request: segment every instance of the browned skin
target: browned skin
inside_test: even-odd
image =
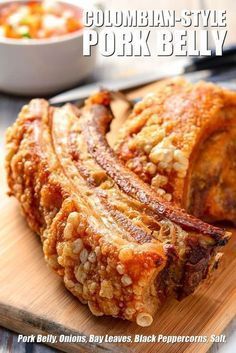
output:
[[[210,235],[223,242],[222,245],[224,244],[224,239],[225,230],[211,226],[198,219],[191,216],[179,208],[173,206],[172,204],[159,199],[152,189],[126,167],[124,165],[118,158],[108,144],[105,136],[108,130],[111,119],[108,109],[100,105],[92,105],[89,118],[87,118],[84,129],[89,151],[94,157],[97,162],[117,184],[125,193],[133,197],[151,209],[159,217],[165,217],[170,220],[181,226],[183,229],[201,232],[203,234]]]
[[[51,108],[45,100],[34,100],[22,109],[16,122],[7,132],[7,153],[6,164],[10,194],[16,196],[20,203],[30,227],[41,236],[46,261],[64,280],[66,287],[80,300],[88,305],[94,315],[110,315],[134,321],[143,326],[150,324],[157,309],[167,296],[172,295],[180,299],[194,291],[218,261],[217,250],[229,239],[229,234],[221,229],[207,225],[164,202],[131,172],[120,163],[108,146],[104,136],[107,127],[106,123],[112,119],[108,106],[109,102],[109,94],[100,94],[91,98],[81,112],[69,105],[62,108]],[[100,160],[97,150],[105,154]],[[94,124],[95,112],[98,124]]]
[[[147,97],[135,106],[126,124],[122,130],[116,146],[117,154],[127,167],[133,171],[165,199],[170,200],[190,213],[209,222],[222,221],[230,221],[236,224],[236,124],[236,93],[225,90],[212,84],[201,82],[193,85],[180,78],[161,83],[152,96]]]

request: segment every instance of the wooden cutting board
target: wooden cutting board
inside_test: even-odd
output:
[[[115,336],[124,335],[153,335],[183,335],[188,336],[203,335],[209,337],[209,341],[205,343],[177,343],[173,344],[161,343],[128,343],[118,344],[104,343],[100,344],[84,343],[58,343],[53,346],[68,352],[91,353],[113,352],[122,353],[128,352],[163,353],[206,353],[211,344],[210,339],[211,334],[219,335],[236,314],[236,230],[233,238],[225,249],[225,255],[220,267],[211,279],[207,280],[197,292],[180,303],[174,300],[169,300],[159,311],[151,327],[145,328],[139,327],[135,324],[108,317],[97,318],[92,316],[88,308],[77,300],[65,289],[61,280],[45,263],[40,242],[37,236],[31,232],[21,214],[19,206],[16,200],[6,195],[6,186],[3,166],[0,165],[0,217],[1,221],[0,234],[0,324],[14,331],[25,334],[84,335],[111,335]],[[143,89],[134,93],[131,97],[143,95]]]

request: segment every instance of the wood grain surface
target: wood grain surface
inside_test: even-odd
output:
[[[204,335],[208,336],[220,334],[235,315],[236,311],[236,255],[236,233],[225,249],[225,255],[220,267],[210,279],[205,282],[197,292],[180,303],[174,300],[170,300],[159,310],[152,326],[147,328],[141,328],[135,324],[108,317],[98,318],[92,316],[87,306],[82,304],[65,289],[61,279],[48,268],[44,261],[42,249],[39,238],[31,232],[21,214],[19,205],[16,200],[7,196],[4,173],[4,169],[1,164],[1,180],[0,213],[1,217],[0,246],[0,324],[14,331],[27,334],[86,335],[133,335],[137,334],[142,335],[162,334],[167,335]],[[206,343],[177,343],[173,344],[159,343],[146,343],[116,344],[103,343],[98,345],[90,343],[58,343],[53,346],[68,352],[116,352],[123,353],[127,352],[190,353],[200,353],[207,352],[211,344],[210,340]],[[140,90],[132,94],[132,97],[142,95],[145,90]]]

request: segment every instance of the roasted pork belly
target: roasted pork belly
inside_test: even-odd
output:
[[[115,148],[118,155],[128,168],[134,172],[144,181],[149,184],[161,198],[171,201],[188,212],[208,222],[225,221],[236,222],[236,93],[221,88],[210,83],[202,82],[193,85],[181,78],[161,82],[153,93],[149,94],[135,106],[126,123],[121,130]]]
[[[46,262],[64,279],[65,287],[83,303],[87,303],[92,313],[99,316],[104,314],[135,321],[142,326],[150,325],[157,309],[169,295],[180,299],[192,293],[212,269],[216,267],[220,256],[219,249],[228,242],[230,234],[224,230],[207,224],[189,215],[181,209],[159,197],[158,193],[122,163],[106,141],[106,132],[113,117],[110,110],[110,93],[103,92],[92,97],[81,111],[69,104],[61,108],[50,107],[46,100],[33,100],[23,108],[17,120],[7,133],[7,151],[6,164],[10,196],[14,195],[20,202],[23,212],[32,230],[41,236]]]

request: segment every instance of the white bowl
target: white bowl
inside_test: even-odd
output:
[[[0,38],[0,91],[21,95],[39,96],[48,95],[70,88],[85,79],[94,69],[96,58],[96,53],[95,49],[90,57],[83,57],[83,30],[64,35],[64,36],[47,39],[14,39]],[[69,3],[82,9],[94,8],[85,0],[62,0],[61,3]],[[24,0],[0,1],[0,7],[10,2],[24,2]]]

